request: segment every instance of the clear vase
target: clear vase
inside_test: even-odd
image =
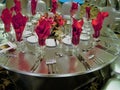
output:
[[[18,53],[19,52],[25,53],[25,45],[24,41],[16,41],[17,49]]]

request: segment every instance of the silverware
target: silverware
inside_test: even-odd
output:
[[[39,60],[36,60],[34,64],[31,68],[31,70],[30,68],[31,72],[34,72],[36,70],[40,63],[42,59],[37,59]]]
[[[90,70],[91,68],[89,64],[88,65],[87,61],[85,61],[83,57],[79,54],[77,57],[82,64],[83,64],[86,69],[86,70]]]
[[[57,73],[56,64],[56,60],[53,59],[51,60],[46,61],[46,63],[48,67],[48,74],[53,74]]]
[[[58,40],[54,39],[55,43],[55,46],[57,46],[57,41]]]
[[[91,55],[87,58],[90,60],[91,60],[97,64],[103,64],[105,62],[103,60],[94,55]]]
[[[116,55],[116,52],[105,47],[101,45],[96,45],[96,47],[105,51],[113,55]]]

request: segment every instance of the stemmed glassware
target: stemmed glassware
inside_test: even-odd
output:
[[[25,15],[24,17],[20,12],[18,13],[17,14],[13,16],[12,20],[12,24],[15,31],[16,38],[16,42],[18,51],[20,51],[24,52],[24,42],[22,37],[24,29],[25,29],[25,26],[28,19]]]
[[[72,40],[71,41],[73,45],[73,48],[72,53],[74,54],[78,52],[80,50],[77,48],[79,45],[80,39],[80,35],[82,30],[83,22],[83,20],[77,20],[74,18],[73,18],[72,31]]]
[[[40,53],[42,55],[38,55],[38,58],[39,56],[43,57],[45,52],[44,49],[46,44],[45,40],[46,42],[46,40],[50,35],[51,31],[49,30],[51,30],[51,26],[52,20],[50,22],[50,18],[43,16],[39,19],[39,20],[35,28],[35,31],[38,37],[38,42],[40,49],[39,48],[40,52],[38,50],[38,54]]]

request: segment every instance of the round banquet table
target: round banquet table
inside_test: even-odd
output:
[[[18,85],[23,85],[19,87],[29,90],[60,90],[73,90],[73,88],[74,88],[84,81],[84,76],[97,71],[107,66],[113,62],[119,55],[119,47],[120,43],[117,37],[113,32],[113,31],[108,28],[104,27],[103,26],[103,31],[102,29],[100,39],[99,43],[100,47],[94,47],[88,51],[89,52],[83,53],[81,50],[82,46],[79,46],[80,50],[78,55],[73,55],[68,52],[67,50],[69,46],[69,50],[70,50],[72,46],[63,43],[62,50],[61,48],[63,56],[59,56],[57,53],[59,48],[55,46],[54,47],[48,46],[45,47],[45,54],[44,58],[37,58],[35,54],[37,52],[33,50],[33,53],[28,52],[27,48],[28,49],[26,41],[24,42],[25,46],[25,50],[24,52],[20,52],[16,50],[14,51],[10,51],[5,53],[1,53],[0,56],[0,66],[6,69],[12,73],[11,78],[16,79],[14,80],[18,81]],[[7,37],[2,37],[2,31],[0,34],[0,43],[1,43],[9,41],[5,38]],[[93,53],[91,54],[96,56],[95,57],[90,59],[88,59],[86,58],[89,53]],[[80,60],[81,58],[77,57],[80,55],[85,61],[84,63]],[[77,77],[76,79],[78,83],[77,84],[72,80],[75,80],[75,77]],[[91,78],[90,76],[87,78]],[[79,42],[82,43],[82,41]],[[19,76],[19,81],[18,79]],[[79,79],[77,78],[80,77]],[[83,81],[80,80],[82,80],[83,78]]]

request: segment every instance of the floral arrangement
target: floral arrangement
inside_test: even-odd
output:
[[[63,28],[66,23],[66,20],[62,17],[63,16],[56,13],[53,18],[54,22],[52,26],[51,36],[55,36],[53,37],[59,40],[61,39],[61,35],[63,34]]]

